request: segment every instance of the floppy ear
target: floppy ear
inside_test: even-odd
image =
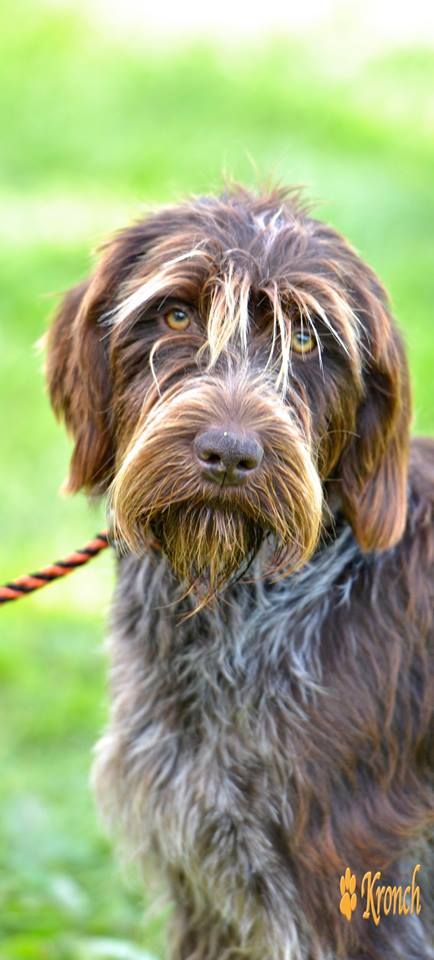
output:
[[[143,256],[154,236],[146,220],[141,220],[116,234],[103,248],[99,263],[90,278],[72,289],[65,295],[46,338],[47,353],[46,374],[50,398],[56,415],[64,421],[75,442],[66,489],[71,494],[81,489],[91,493],[102,493],[111,482],[115,451],[115,442],[111,399],[111,381],[107,329],[100,322],[105,313],[115,305],[119,288]]]
[[[355,435],[344,450],[340,463],[341,492],[344,512],[363,551],[385,550],[394,546],[404,534],[407,510],[407,482],[411,404],[407,363],[402,342],[386,308],[379,299],[372,297],[369,304],[370,336],[366,361],[364,398],[357,413]]]
[[[71,494],[82,488],[89,492],[102,492],[111,478],[114,448],[110,418],[111,395],[107,353],[103,337],[105,331],[97,322],[104,308],[101,298],[102,291],[98,273],[90,279],[76,286],[65,295],[46,339],[47,352],[46,373],[50,399],[57,417],[63,419],[75,442],[66,489]]]

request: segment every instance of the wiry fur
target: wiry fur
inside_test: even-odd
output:
[[[408,467],[410,405],[406,358],[383,291],[374,274],[336,232],[310,217],[296,196],[278,190],[258,198],[238,188],[220,198],[203,198],[157,213],[118,235],[106,248],[92,278],[66,297],[48,337],[48,378],[54,409],[63,416],[76,441],[68,487],[107,493],[120,559],[110,644],[113,700],[109,730],[98,746],[94,778],[101,807],[141,862],[153,850],[176,902],[172,960],[426,960],[433,956],[429,936],[429,840],[433,817],[431,660],[434,631],[434,447],[430,441],[417,441]],[[383,917],[378,927],[355,914],[351,924],[339,913],[339,876],[348,864],[357,875],[379,869],[390,884],[406,883],[410,864],[421,861],[422,916]],[[262,463],[242,487],[210,484],[200,473],[193,449],[200,431],[221,426],[255,436],[264,453]],[[172,304],[187,304],[194,320],[184,332],[169,331],[162,318]],[[311,331],[317,348],[302,357],[292,349],[294,329]]]

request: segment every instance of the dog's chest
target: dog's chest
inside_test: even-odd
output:
[[[259,877],[276,871],[283,856],[278,840],[282,830],[288,836],[293,820],[292,777],[295,761],[296,731],[303,719],[303,697],[308,701],[318,683],[316,657],[320,613],[311,606],[305,609],[278,593],[271,604],[265,593],[254,600],[246,593],[237,596],[238,604],[179,625],[157,623],[155,643],[142,642],[130,645],[137,663],[128,670],[131,683],[137,686],[129,702],[137,704],[136,714],[130,714],[129,772],[146,792],[144,808],[148,831],[164,861],[194,873],[200,870],[205,886],[209,878],[215,890],[221,873],[223,887],[232,880],[253,886]]]
[[[320,650],[323,622],[329,610],[330,594],[325,583],[336,575],[331,556],[325,573],[315,569],[269,592],[265,587],[240,589],[219,606],[180,623],[173,615],[167,596],[157,594],[141,610],[139,601],[149,589],[149,572],[137,567],[135,583],[128,565],[120,585],[123,605],[120,614],[121,629],[113,638],[119,666],[114,668],[115,719],[112,729],[119,741],[117,752],[122,758],[123,775],[139,810],[142,836],[152,840],[161,861],[195,879],[196,890],[224,905],[232,901],[228,914],[233,916],[240,890],[255,899],[259,886],[271,885],[275,876],[289,889],[267,891],[276,904],[291,898],[291,878],[288,843],[294,820],[293,785],[300,725],[306,724],[305,710],[320,686]],[[160,589],[164,578],[154,578]]]
[[[184,834],[184,842],[189,848],[200,824],[207,833],[212,821],[234,820],[238,811],[243,822],[269,792],[272,767],[270,763],[273,735],[265,702],[267,694],[267,676],[253,678],[248,671],[254,669],[234,647],[242,638],[231,638],[229,633],[225,639],[225,649],[203,637],[203,647],[177,651],[161,676],[158,668],[150,671],[150,682],[159,692],[159,706],[165,703],[168,708],[154,712],[142,735],[143,755],[152,774],[149,783],[151,792],[157,795],[167,821],[173,817],[176,834]]]
[[[280,842],[281,835],[292,831],[293,805],[291,736],[287,735],[286,743],[278,743],[275,721],[267,703],[267,677],[263,675],[261,684],[249,677],[248,666],[216,651],[218,646],[205,647],[194,657],[178,657],[173,661],[172,690],[176,704],[174,716],[159,719],[150,726],[143,740],[143,777],[148,786],[145,806],[147,826],[159,858],[166,866],[187,876],[196,900],[214,904],[220,913],[230,918],[255,914],[259,897],[266,895],[275,902],[276,912],[285,901],[287,910],[293,895],[288,853]],[[279,877],[284,890],[273,890],[273,877]]]

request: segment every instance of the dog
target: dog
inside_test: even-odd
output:
[[[47,377],[52,406],[71,434],[74,444],[67,489],[106,497],[119,569],[111,623],[111,720],[95,754],[94,781],[103,814],[141,864],[153,855],[174,900],[171,960],[426,960],[432,956],[429,891],[434,791],[432,772],[432,691],[430,665],[434,635],[434,443],[426,437],[410,442],[411,400],[405,352],[384,289],[374,273],[336,230],[316,220],[298,190],[269,189],[256,193],[234,185],[219,196],[198,197],[149,214],[116,235],[103,249],[93,275],[65,295],[48,334]],[[419,892],[408,886],[418,873]]]

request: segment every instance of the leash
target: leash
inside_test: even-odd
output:
[[[73,552],[64,559],[47,566],[32,574],[21,576],[10,582],[0,587],[0,604],[19,599],[28,594],[43,587],[57,579],[70,573],[79,567],[84,565],[109,546],[108,533],[105,531],[98,534],[81,549]]]

